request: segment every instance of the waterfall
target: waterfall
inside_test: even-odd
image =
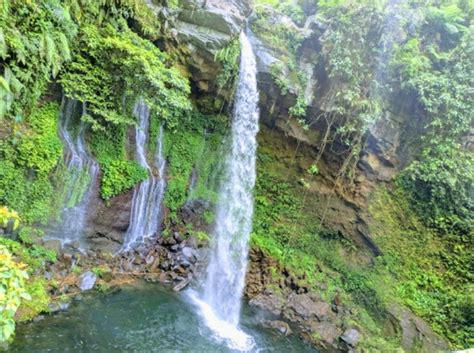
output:
[[[81,121],[75,134],[73,133],[75,116],[78,111],[78,102],[74,100],[63,97],[60,116],[59,133],[64,145],[65,151],[65,161],[69,176],[64,187],[64,197],[63,201],[64,207],[61,212],[60,221],[53,224],[47,233],[46,239],[59,239],[63,245],[75,241],[80,241],[82,246],[84,242],[83,237],[84,228],[86,224],[90,200],[97,181],[97,176],[99,169],[98,165],[89,154],[86,148],[85,140],[86,124]],[[86,107],[84,103],[81,108],[81,114],[85,114]]]
[[[149,118],[150,114],[149,109],[143,101],[139,100],[135,106],[134,113],[138,120],[138,125],[135,130],[136,148],[136,159],[138,163],[149,171],[150,178],[140,183],[134,190],[130,220],[130,225],[125,235],[125,239],[122,251],[126,251],[135,248],[149,238],[153,237],[158,231],[161,221],[161,204],[164,194],[166,183],[164,175],[165,169],[165,160],[163,154],[163,129],[161,125],[158,137],[156,151],[153,162],[159,176],[156,176],[149,164],[146,157],[146,150],[149,125]]]
[[[217,205],[213,243],[203,291],[201,294],[189,293],[192,299],[198,306],[207,326],[213,330],[217,338],[224,340],[232,349],[249,350],[254,344],[252,338],[239,329],[239,321],[247,264],[249,238],[252,227],[253,205],[253,189],[256,177],[255,170],[259,111],[258,113],[258,96],[256,76],[256,60],[250,43],[246,35],[242,33],[240,38],[241,42],[241,51],[240,68],[233,115],[231,138],[231,149],[226,161],[224,179],[221,186]]]

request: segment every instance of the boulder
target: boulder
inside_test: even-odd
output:
[[[70,266],[72,265],[74,261],[74,257],[73,254],[65,252],[66,253],[63,253],[61,257],[61,261],[67,265]]]
[[[185,259],[192,263],[195,263],[197,260],[196,256],[196,252],[193,248],[189,247],[184,247],[181,251],[182,254]]]
[[[113,273],[111,269],[109,268],[105,268],[104,270],[103,268],[100,274],[100,277],[103,281],[108,282],[110,282],[113,278]]]
[[[173,287],[173,291],[174,291],[178,292],[182,290],[188,286],[190,282],[190,279],[188,278],[181,281]]]
[[[324,321],[334,316],[330,304],[322,300],[314,298],[307,294],[293,294],[288,297],[288,302],[284,310],[284,316],[292,321],[299,321],[312,319],[316,319],[319,321]]]
[[[77,287],[82,291],[84,291],[91,290],[94,286],[97,280],[97,276],[92,272],[88,271],[79,276],[76,282]]]
[[[77,241],[73,241],[67,244],[71,249],[78,250],[81,248],[81,244],[80,242],[76,240]]]
[[[285,336],[291,335],[292,331],[288,324],[286,322],[278,320],[274,320],[272,321],[264,321],[263,324],[264,327],[273,329]]]
[[[434,352],[443,351],[448,348],[448,344],[432,330],[430,326],[423,320],[415,315],[410,311],[395,304],[387,309],[391,316],[397,331],[400,331],[401,335],[401,345],[406,351],[410,351],[419,346],[419,352]]]
[[[195,236],[190,236],[186,241],[186,246],[194,249],[198,248],[199,241],[198,240]]]
[[[309,337],[307,337],[309,340],[317,344],[317,346],[327,349],[333,348],[333,349],[337,348],[337,340],[340,336],[341,332],[336,325],[330,322],[323,322],[311,321],[309,324]]]
[[[275,315],[281,315],[284,304],[284,299],[280,296],[273,293],[263,293],[256,296],[249,301],[250,305],[270,312]]]
[[[50,313],[55,313],[63,311],[66,311],[69,307],[71,303],[71,301],[69,300],[63,300],[61,301],[53,302],[49,304],[49,309]]]
[[[359,331],[355,329],[347,329],[340,338],[341,338],[341,340],[351,347],[355,347],[360,340],[361,339],[361,335]]]

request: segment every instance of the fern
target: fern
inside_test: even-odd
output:
[[[58,38],[57,42],[60,58],[61,56],[63,61],[67,61],[71,60],[71,54],[67,37],[63,33],[59,33],[57,37]]]
[[[4,29],[0,28],[0,57],[3,59],[5,59],[7,55],[8,48],[6,43],[4,35],[3,30]]]

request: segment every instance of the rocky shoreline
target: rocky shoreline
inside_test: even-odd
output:
[[[76,243],[63,248],[55,241],[44,241],[45,246],[58,252],[58,262],[49,265],[42,275],[50,283],[49,290],[51,301],[49,306],[50,314],[66,311],[74,300],[82,300],[83,296],[95,293],[110,295],[120,290],[121,286],[137,283],[142,280],[153,283],[160,283],[178,291],[184,290],[203,275],[207,259],[208,240],[199,240],[193,236],[184,237],[177,231],[171,236],[161,236],[134,250],[116,255],[100,250],[79,250]],[[353,314],[350,308],[344,306],[337,295],[331,302],[325,300],[322,295],[327,288],[321,283],[321,291],[316,292],[307,286],[304,278],[299,278],[259,249],[253,247],[250,252],[245,291],[245,295],[250,305],[263,313],[260,325],[284,336],[296,334],[324,352],[355,352],[364,336],[363,329],[354,322],[350,323],[345,319]],[[404,349],[410,350],[417,346],[423,347],[423,351],[439,351],[447,348],[444,342],[437,337],[426,323],[408,311],[394,305],[387,316],[383,330],[387,333],[400,335]],[[34,323],[45,317],[43,313],[33,319]],[[17,317],[27,314],[20,309],[17,313]]]

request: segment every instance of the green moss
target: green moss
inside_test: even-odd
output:
[[[387,308],[395,303],[407,307],[430,323],[434,330],[446,338],[456,347],[469,347],[470,328],[469,319],[472,313],[468,303],[472,303],[472,274],[469,269],[474,257],[469,250],[469,240],[452,234],[438,235],[434,230],[427,228],[411,207],[412,203],[401,190],[394,192],[379,190],[371,198],[369,210],[373,220],[370,226],[370,234],[382,253],[372,265],[350,261],[354,245],[337,234],[319,226],[320,221],[314,210],[323,207],[313,195],[305,197],[305,187],[297,182],[306,169],[300,173],[294,170],[289,173],[285,160],[286,153],[274,135],[270,135],[274,144],[260,145],[258,153],[258,175],[255,193],[255,210],[252,243],[277,260],[295,275],[306,280],[306,285],[321,293],[326,300],[332,300],[336,292],[353,314],[345,319],[358,323],[367,337],[362,345],[368,349],[378,349],[382,351],[400,346],[397,337],[383,337],[381,330],[387,317]],[[322,283],[325,289],[320,289]]]
[[[169,176],[164,201],[165,205],[170,209],[172,217],[176,217],[176,213],[179,209],[189,199],[200,199],[214,202],[216,198],[216,192],[221,171],[219,167],[221,162],[220,158],[222,150],[221,146],[224,132],[228,122],[219,116],[206,116],[195,112],[179,129],[165,132],[164,148],[167,161],[167,171]],[[197,177],[195,186],[190,190],[189,186],[193,169]]]

